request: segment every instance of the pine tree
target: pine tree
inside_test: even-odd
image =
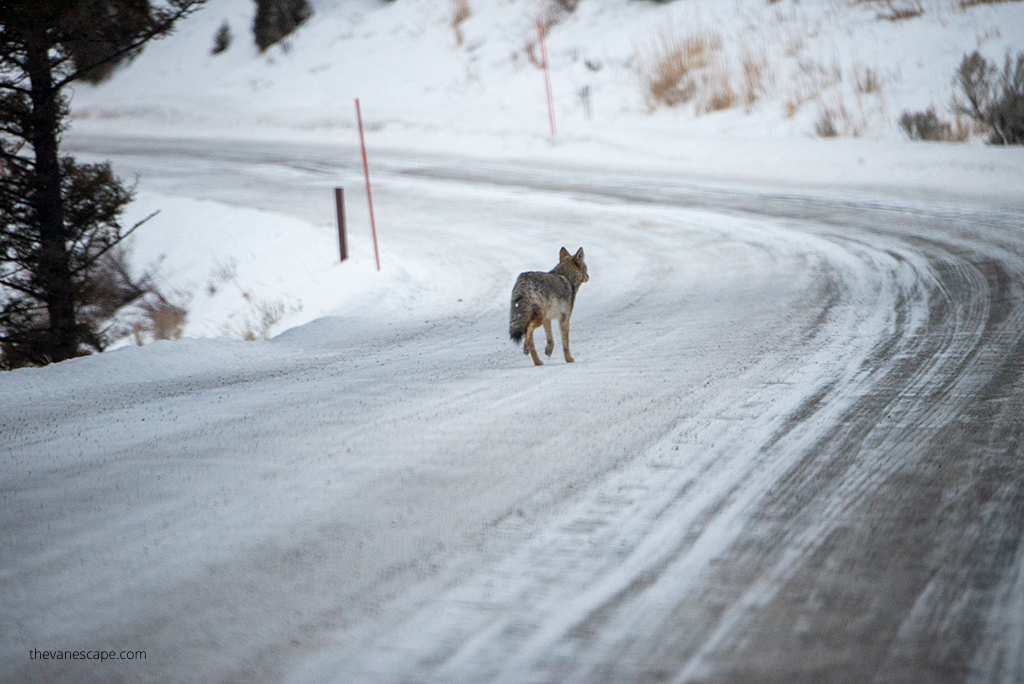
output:
[[[168,34],[176,22],[199,7],[206,0],[165,0],[165,4],[153,7],[148,0],[2,0],[0,8],[0,266],[0,367],[60,361],[103,348],[103,338],[97,322],[86,315],[100,259],[131,232],[120,225],[119,216],[133,195],[112,173],[109,164],[81,165],[60,153],[60,140],[69,110],[65,89],[70,83],[138,53],[148,41]]]
[[[313,11],[306,0],[255,0],[257,7],[253,29],[256,42],[261,52],[265,50],[291,33],[312,15]]]

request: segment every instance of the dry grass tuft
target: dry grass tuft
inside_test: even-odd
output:
[[[638,69],[643,86],[654,106],[660,104],[675,106],[687,102],[694,97],[697,87],[696,72],[708,67],[714,55],[722,49],[722,38],[717,32],[701,31],[682,37],[670,29],[659,34],[654,46],[646,55],[641,57]]]
[[[243,317],[241,321],[231,325],[226,325],[222,328],[227,335],[244,341],[268,340],[273,326],[280,322],[286,312],[285,303],[279,300],[275,301],[254,297],[248,292],[243,292],[243,298],[247,301],[249,310]]]
[[[740,61],[742,74],[743,96],[744,105],[749,108],[759,99],[767,94],[775,80],[775,75],[765,51],[761,50],[755,51],[745,49],[741,55]]]
[[[835,121],[836,113],[831,110],[823,107],[820,112],[818,121],[815,124],[815,132],[819,137],[828,138],[839,137],[839,132]]]
[[[793,118],[806,101],[798,96],[798,93],[793,92],[783,101],[783,112],[786,119]]]
[[[861,137],[870,127],[870,116],[862,109],[856,109],[852,111],[848,108],[840,95],[833,99],[834,104],[828,106],[823,104],[819,105],[819,117],[814,126],[815,133],[820,137]]]
[[[717,68],[707,74],[699,90],[699,94],[696,105],[696,111],[698,115],[721,111],[731,108],[737,104],[739,97],[732,85],[731,78],[727,69]]]
[[[741,46],[738,58],[725,53],[722,35],[715,30],[697,29],[684,34],[670,30],[663,30],[653,43],[653,48],[640,55],[637,69],[646,97],[653,108],[660,105],[675,106],[694,101],[694,111],[697,116],[741,106],[748,109],[775,89],[777,66],[770,60],[768,48]]]
[[[149,332],[154,340],[177,340],[181,338],[187,319],[187,310],[182,307],[172,304],[165,299],[161,297],[144,301],[140,306],[146,317],[148,324],[136,327],[135,334],[137,344],[141,344],[141,332],[144,330]]]
[[[806,37],[802,32],[796,31],[792,31],[787,36],[785,40],[785,55],[795,58],[801,54],[806,46]]]
[[[461,46],[464,41],[464,36],[461,29],[461,24],[471,16],[471,10],[467,0],[450,0],[451,18],[450,24],[455,32],[456,40],[457,45]]]
[[[798,71],[789,82],[789,91],[783,103],[784,113],[787,118],[792,118],[806,103],[820,100],[822,93],[831,89],[842,83],[843,79],[842,69],[837,63],[827,66],[812,59],[802,58],[798,60]]]
[[[1018,2],[1022,0],[959,0],[958,5],[961,10],[964,10],[975,6],[991,4],[999,4],[1007,2]]]
[[[920,16],[924,13],[924,8],[921,0],[881,0],[877,4],[883,5],[883,9],[875,13],[878,19],[895,22],[913,18]]]
[[[881,80],[877,71],[869,67],[862,67],[858,66],[854,68],[855,84],[857,91],[862,94],[872,94],[881,92]]]
[[[647,91],[655,103],[673,106],[687,102],[693,97],[695,86],[690,76],[691,68],[681,49],[675,49],[657,58],[645,71],[644,77]]]

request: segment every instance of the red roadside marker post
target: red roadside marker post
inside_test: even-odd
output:
[[[542,20],[538,16],[537,21],[539,40],[541,51],[541,64],[544,74],[551,135],[553,139],[556,134],[556,128],[551,84],[548,69],[548,65],[544,38],[545,38],[544,26]]]
[[[359,99],[356,97],[355,102],[361,145],[363,163],[369,209],[377,270],[380,271],[380,263],[377,236],[376,232],[372,199],[365,141]]]

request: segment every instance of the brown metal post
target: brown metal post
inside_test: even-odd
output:
[[[347,257],[346,231],[344,205],[343,192],[343,188],[335,188],[335,195],[340,253],[340,258],[343,262]]]

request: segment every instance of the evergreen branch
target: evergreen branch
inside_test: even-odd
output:
[[[71,82],[80,78],[87,73],[99,67],[116,62],[142,48],[146,43],[169,33],[175,23],[180,19],[198,10],[207,0],[186,0],[187,4],[183,4],[175,11],[160,15],[156,23],[127,43],[100,59],[83,66],[76,64],[76,68],[63,78],[55,82],[54,86],[55,90],[60,90]]]
[[[129,229],[120,235],[113,241],[91,257],[85,260],[76,268],[71,271],[76,275],[86,270],[92,266],[106,253],[119,244],[145,223],[161,212],[157,210],[135,224]]]

